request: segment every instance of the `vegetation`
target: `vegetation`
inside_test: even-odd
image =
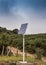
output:
[[[0,55],[6,55],[7,53],[7,46],[12,46],[17,48],[21,50],[21,52],[23,47],[22,44],[23,46],[22,42],[23,38],[22,40],[22,35],[18,35],[18,29],[15,29],[11,31],[12,30],[8,30],[5,28],[0,27]],[[42,53],[40,53],[44,56],[46,56],[46,33],[42,34],[38,34],[30,35],[25,35],[25,51],[33,54],[36,53],[37,56],[37,53],[39,53],[39,51],[37,52],[36,50],[37,48],[42,49]],[[4,52],[4,50],[5,50],[5,51]],[[41,52],[41,51],[40,50],[40,52]]]
[[[38,48],[43,50],[42,53],[43,51],[42,55],[46,56],[46,34],[37,34],[33,35],[28,35],[24,36],[26,37],[26,51],[27,49],[29,53],[36,53],[36,49]]]
[[[15,57],[17,56],[0,56],[1,60],[0,58],[0,62],[12,62],[10,63],[15,62],[16,62],[21,60],[22,62],[22,57],[21,56]],[[46,65],[46,62],[45,62],[41,60],[36,60],[35,58],[31,58],[29,55],[26,59],[26,61],[32,62],[36,64],[34,65]],[[5,59],[4,60],[4,58],[5,58]]]

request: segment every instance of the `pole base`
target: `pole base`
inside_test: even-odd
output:
[[[23,64],[27,63],[27,61],[20,61],[19,63]]]

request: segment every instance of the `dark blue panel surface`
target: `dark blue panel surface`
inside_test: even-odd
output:
[[[27,24],[29,23],[24,23],[26,24],[22,24],[20,29],[18,33],[19,34],[24,34],[26,32]]]

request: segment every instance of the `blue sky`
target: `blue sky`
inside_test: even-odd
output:
[[[12,30],[16,28],[20,29],[21,24],[26,23],[28,23],[28,27],[26,33],[27,34],[33,34],[42,33],[46,33],[46,0],[0,0],[0,26],[5,27],[8,29],[11,29]]]

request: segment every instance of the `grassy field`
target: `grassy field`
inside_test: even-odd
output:
[[[15,57],[17,56],[0,56],[0,61],[14,61],[16,62],[23,59],[22,58],[21,56]]]
[[[0,61],[13,61],[17,62],[18,61],[22,61],[22,56],[16,56],[18,57],[14,56],[0,56]],[[33,58],[32,58],[29,56],[24,59],[29,62],[33,62],[37,59]]]
[[[17,56],[0,56],[0,62],[11,62],[9,61],[14,62],[15,60],[15,62],[23,60],[22,59],[22,57],[21,56],[15,57]],[[43,60],[38,60],[34,58],[32,58],[28,56],[28,58],[27,56],[25,60],[29,62],[33,62],[37,64],[35,65],[46,65],[46,62],[42,61]]]

